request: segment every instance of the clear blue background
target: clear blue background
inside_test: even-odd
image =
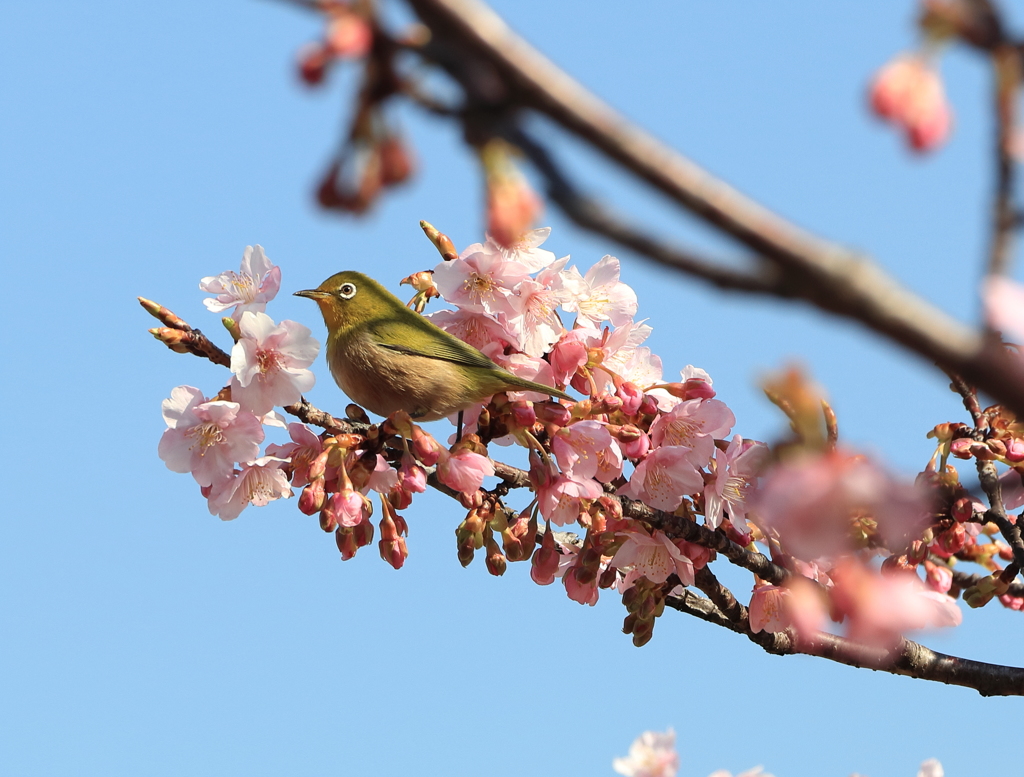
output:
[[[202,307],[198,278],[236,267],[244,245],[259,242],[284,270],[284,292],[307,288],[343,267],[367,270],[389,284],[438,260],[416,224],[426,217],[463,245],[481,238],[481,181],[453,126],[408,110],[401,117],[422,161],[419,177],[361,221],[324,214],[313,207],[311,190],[336,143],[350,102],[352,74],[333,73],[327,88],[309,92],[294,78],[294,51],[319,33],[319,19],[282,2],[6,3],[0,13],[0,237],[5,287],[2,315],[5,482],[0,574],[0,772],[12,775],[603,775],[642,730],[676,727],[684,777],[763,764],[780,777],[848,775],[911,777],[924,757],[939,757],[952,777],[1007,771],[1008,751],[995,747],[976,755],[977,735],[1020,715],[1022,703],[801,657],[769,657],[742,638],[680,615],[666,614],[649,645],[637,651],[619,631],[623,608],[608,594],[591,610],[530,582],[524,564],[493,580],[479,561],[464,571],[456,560],[452,532],[462,516],[451,501],[425,494],[409,512],[411,558],[400,573],[380,562],[373,547],[342,565],[330,537],[287,502],[248,512],[229,524],[211,517],[190,478],[170,473],[156,456],[161,400],[179,383],[217,391],[226,374],[207,362],[170,353],[145,333],[154,323],[135,303],[136,294],[155,298],[213,334],[221,327]],[[954,50],[942,64],[957,118],[953,141],[932,159],[911,159],[896,136],[864,112],[864,89],[873,70],[913,41],[914,2],[742,4],[503,0],[496,5],[528,38],[619,109],[733,184],[817,233],[868,251],[915,290],[965,319],[973,319],[991,187],[990,74],[974,55]],[[921,469],[932,449],[924,434],[937,422],[962,419],[961,407],[934,370],[853,325],[772,301],[724,295],[621,253],[624,279],[635,287],[670,375],[689,362],[707,368],[745,435],[770,440],[784,425],[755,387],[762,374],[797,358],[828,388],[847,443],[877,452],[908,474]],[[552,142],[578,164],[586,183],[670,234],[716,249],[724,245],[565,139]],[[993,662],[1020,663],[1021,616],[992,607],[966,616],[962,630],[924,639],[939,649]],[[615,247],[582,234],[550,211],[551,248],[585,268]],[[310,303],[284,294],[268,312],[323,329]],[[337,411],[345,405],[321,364],[313,401]],[[740,595],[750,580],[733,574]]]

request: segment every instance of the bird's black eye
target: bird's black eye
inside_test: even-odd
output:
[[[337,293],[340,298],[347,300],[352,298],[356,293],[357,289],[355,285],[351,283],[345,283],[340,286]]]

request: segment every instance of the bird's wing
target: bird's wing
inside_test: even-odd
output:
[[[416,326],[417,334],[422,334],[418,343],[410,343],[409,321],[393,320],[375,322],[369,330],[376,345],[398,352],[428,358],[446,361],[465,366],[494,370],[502,369],[478,350],[432,324],[425,319],[421,319],[424,326]]]

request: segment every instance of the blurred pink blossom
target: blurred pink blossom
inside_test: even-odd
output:
[[[991,327],[1001,332],[1006,339],[1019,344],[1024,343],[1024,286],[1002,276],[987,276],[982,284],[982,298],[986,319]]]
[[[904,632],[928,628],[958,626],[962,619],[961,611],[951,597],[928,589],[915,574],[903,572],[880,574],[852,558],[846,558],[830,573],[834,584],[831,590],[832,603],[848,620],[848,637],[853,640],[888,649],[896,645]]]
[[[948,136],[952,123],[952,112],[947,102],[941,79],[933,65],[922,57],[914,55],[903,55],[891,61],[878,71],[871,86],[869,96],[871,107],[878,116],[902,128],[911,147],[917,151],[929,151],[942,144]]]
[[[506,327],[493,316],[485,313],[461,309],[455,310],[438,310],[426,316],[431,322],[463,341],[480,350],[496,342],[502,347],[519,344],[519,336]]]
[[[897,481],[869,460],[837,452],[809,455],[777,464],[768,471],[753,501],[752,509],[764,526],[777,532],[787,552],[804,560],[837,556],[853,549],[851,526],[854,518],[868,515],[873,517],[883,538],[891,550],[900,550],[921,531],[926,523],[929,504],[925,493],[913,484]]]
[[[239,273],[227,271],[217,276],[203,277],[200,282],[200,289],[218,296],[205,299],[204,303],[211,312],[222,312],[234,306],[232,317],[237,321],[243,312],[264,312],[267,303],[275,297],[279,290],[281,281],[281,269],[269,261],[260,245],[245,247]]]
[[[242,313],[238,326],[241,336],[231,351],[231,370],[234,375],[231,382],[232,399],[254,413],[261,414],[268,412],[276,406],[285,406],[300,401],[302,393],[314,387],[315,377],[308,368],[314,361],[319,351],[319,342],[311,337],[311,331],[299,323],[287,320],[278,325],[265,313]]]

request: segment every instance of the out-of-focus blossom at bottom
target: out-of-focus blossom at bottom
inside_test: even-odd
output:
[[[762,766],[758,766],[735,775],[735,777],[774,777],[769,773],[765,772]],[[726,770],[719,770],[708,776],[711,777],[733,777],[732,773]]]
[[[627,777],[675,777],[679,766],[679,758],[675,748],[675,732],[671,727],[665,733],[646,731],[632,743],[627,757],[613,759],[613,767],[616,772]]]
[[[930,758],[923,762],[920,767],[917,777],[944,777],[944,770],[940,762],[934,758]]]

